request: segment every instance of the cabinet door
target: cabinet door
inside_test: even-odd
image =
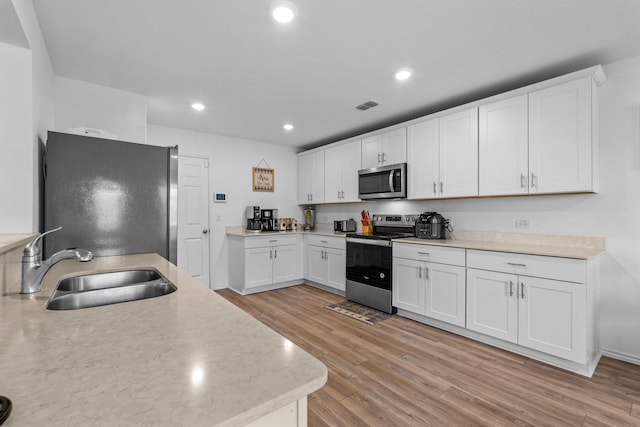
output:
[[[325,183],[325,202],[329,203],[342,202],[343,180],[343,146],[337,146],[325,149],[325,171],[324,175]]]
[[[467,268],[467,311],[466,328],[511,342],[516,343],[518,336],[518,307],[517,292],[518,276],[496,272],[472,269]]]
[[[528,111],[527,94],[479,107],[479,195],[511,195],[528,193]]]
[[[519,344],[546,353],[581,363],[586,363],[586,292],[585,285],[544,279],[519,276]]]
[[[592,191],[592,133],[591,76],[585,78],[529,94],[529,140],[530,192],[549,193]]]
[[[307,204],[311,202],[310,197],[312,191],[312,180],[313,176],[311,172],[313,168],[313,153],[298,156],[298,204]]]
[[[382,135],[382,148],[381,165],[389,165],[407,162],[407,150],[406,146],[407,140],[407,133],[406,128],[402,128],[387,132]]]
[[[427,263],[425,276],[426,280],[426,293],[425,316],[440,320],[458,326],[465,327],[465,315],[466,283],[465,276],[466,272],[465,267],[442,264],[431,263]]]
[[[312,154],[313,163],[313,167],[311,171],[311,175],[312,179],[311,184],[311,203],[320,203],[324,202],[325,193],[324,184],[324,161],[325,161],[324,157],[325,151],[319,151]]]
[[[358,172],[361,168],[361,141],[357,140],[342,146],[342,202],[350,202],[359,201],[358,194]]]
[[[439,189],[441,197],[461,197],[478,195],[478,108],[474,108],[440,118],[440,142],[439,146],[440,152],[440,174]]]
[[[315,282],[322,283],[326,283],[326,266],[324,258],[324,247],[310,245],[307,249],[307,279]]]
[[[297,260],[297,245],[284,245],[282,246],[277,246],[273,247],[273,282],[278,283],[293,280],[300,279],[299,268],[299,264]]]
[[[244,285],[245,288],[249,288],[272,284],[273,271],[272,268],[272,259],[273,253],[271,247],[263,247],[259,248],[245,249],[245,277],[246,282]]]
[[[401,258],[393,258],[392,299],[393,306],[415,313],[425,315],[425,286],[424,273],[426,263],[419,261]]]
[[[325,250],[326,272],[326,285],[345,292],[346,272],[346,255],[344,250],[333,249],[331,248],[326,248]]]
[[[408,127],[407,150],[407,198],[414,199],[434,198],[438,196],[439,168],[439,123],[438,119],[434,119]]]
[[[362,158],[362,168],[365,169],[376,167],[381,165],[382,154],[381,150],[382,142],[382,135],[376,135],[365,138],[363,138],[361,142]]]

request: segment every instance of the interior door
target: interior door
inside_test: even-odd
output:
[[[210,233],[209,224],[209,206],[208,202],[209,188],[208,160],[204,158],[184,156],[180,155],[178,166],[178,251],[177,262],[179,267],[185,270],[193,277],[201,281],[205,286],[209,287],[210,275],[209,246]]]

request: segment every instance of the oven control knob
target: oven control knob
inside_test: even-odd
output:
[[[384,273],[380,273],[380,275],[379,275],[381,279],[384,279],[385,278],[385,274]]]

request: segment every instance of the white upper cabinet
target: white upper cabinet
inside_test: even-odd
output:
[[[407,146],[408,156],[408,198],[442,198],[478,196],[478,108],[472,108],[460,112],[414,125],[409,126]]]
[[[324,192],[325,180],[324,182],[325,162],[325,151],[318,151],[300,155],[298,157],[298,204],[320,203],[324,203]]]
[[[407,150],[407,197],[410,199],[421,199],[438,197],[438,190],[437,183],[439,180],[439,119],[433,119],[414,125],[408,127]]]
[[[395,130],[368,137],[362,139],[362,168],[366,169],[375,167],[407,162],[407,132],[406,128],[401,128]]]
[[[467,110],[440,118],[440,183],[439,187],[441,197],[462,197],[478,195],[478,108]]]
[[[479,196],[508,195],[527,194],[529,170],[528,159],[528,99],[527,94],[485,105],[479,107]]]
[[[348,202],[359,201],[358,196],[358,170],[361,169],[361,141],[357,140],[346,144],[330,147],[325,150],[325,203]]]
[[[584,77],[577,80],[534,92],[529,94],[529,193],[552,193],[596,191],[593,163],[599,161],[594,156],[593,146],[597,137],[592,130],[592,93],[592,77]]]

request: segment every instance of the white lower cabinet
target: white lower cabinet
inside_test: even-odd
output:
[[[312,235],[310,234],[306,236],[306,272],[305,279],[313,283],[318,284],[343,292],[345,291],[346,275],[346,243],[344,237],[338,237],[319,235]]]
[[[269,236],[235,237],[229,239],[229,275],[230,287],[243,294],[276,288],[290,284],[302,278],[302,244],[300,235],[274,235]]]
[[[472,330],[548,354],[579,363],[585,363],[587,359],[587,299],[586,284],[538,277],[527,276],[536,270],[540,274],[552,275],[554,270],[558,268],[558,261],[566,262],[577,272],[582,268],[586,273],[586,261],[537,256],[517,255],[517,260],[508,254],[469,250],[468,255],[468,266],[467,273],[467,329]],[[491,264],[504,271],[490,271],[478,269]],[[579,279],[582,275],[576,275],[569,272],[567,276]],[[492,257],[490,263],[483,263],[488,257]],[[548,266],[544,269],[544,262],[548,262]]]
[[[394,243],[392,299],[393,305],[397,308],[459,326],[465,327],[465,271],[464,262],[465,258],[464,249],[450,248],[438,248],[430,246]],[[445,264],[433,261],[449,261],[459,265]]]

